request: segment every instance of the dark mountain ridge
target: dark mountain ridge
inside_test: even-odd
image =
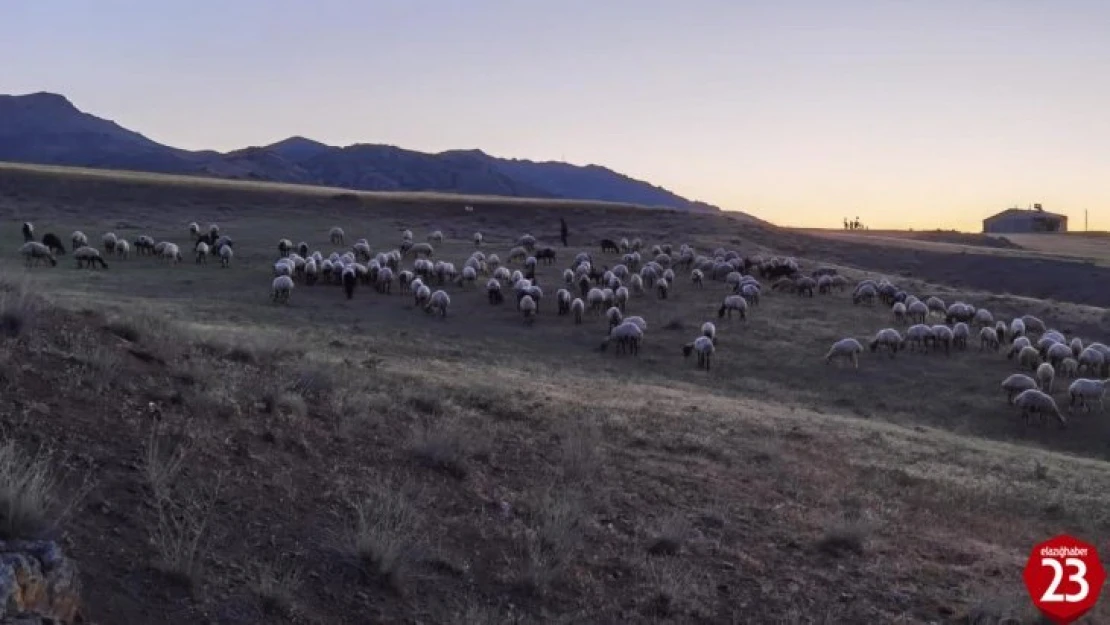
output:
[[[664,188],[628,176],[599,165],[580,166],[566,163],[497,158],[477,149],[451,150],[435,154],[376,144],[356,144],[343,147],[332,146],[297,135],[266,146],[254,146],[228,152],[184,150],[161,144],[111,121],[82,111],[60,94],[41,92],[24,95],[0,95],[0,161],[184,174],[339,187],[371,191],[433,191],[466,194],[610,201],[702,212],[721,210],[714,206],[684,198]]]

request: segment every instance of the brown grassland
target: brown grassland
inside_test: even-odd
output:
[[[989,307],[999,318],[1031,312],[1088,340],[1107,340],[1110,318],[1089,280],[1099,265],[1008,253],[919,249],[779,229],[739,214],[698,215],[576,203],[558,205],[448,196],[406,198],[124,175],[90,175],[49,168],[4,167],[0,169],[1,298],[0,417],[7,446],[0,459],[0,505],[24,511],[5,536],[56,534],[82,569],[87,618],[103,623],[1038,623],[1020,576],[1033,543],[1069,532],[1110,550],[1110,424],[1105,413],[1072,414],[1068,429],[1022,422],[997,386],[1017,365],[998,352],[863,354],[859,370],[822,362],[830,343],[848,335],[864,340],[892,322],[884,307],[853,306],[848,291],[811,298],[767,292],[746,321],[716,319],[726,286],[711,281],[698,290],[681,271],[669,298],[634,297],[629,308],[649,323],[640,357],[598,352],[608,326],[591,315],[580,326],[554,312],[561,271],[581,249],[608,266],[619,262],[597,248],[600,238],[642,237],[645,242],[795,255],[807,270],[831,262],[852,279],[882,273],[912,292]],[[409,297],[360,287],[348,302],[339,287],[297,285],[287,306],[270,303],[269,288],[279,237],[329,252],[328,229],[335,224],[381,251],[398,245],[402,228],[447,235],[435,256],[461,264],[473,249],[472,232],[485,233],[484,251],[503,257],[524,231],[556,246],[559,215],[571,226],[571,246],[537,273],[545,294],[537,321],[527,326],[511,304],[490,307],[483,290],[447,285],[453,303],[445,319],[423,313]],[[85,231],[96,244],[107,230],[132,240],[141,233],[188,246],[187,222],[216,223],[236,241],[232,267],[107,257],[107,270],[78,270],[68,254],[56,266],[25,269],[18,254],[20,222],[30,219],[39,233]],[[720,335],[711,371],[698,370],[679,350],[712,318]],[[31,494],[12,485],[28,472],[41,476]],[[1110,622],[1105,598],[1085,622]]]

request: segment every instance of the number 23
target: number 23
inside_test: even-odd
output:
[[[1041,601],[1050,603],[1061,602],[1072,603],[1084,600],[1089,595],[1089,585],[1085,578],[1086,572],[1086,566],[1082,560],[1075,558],[1066,558],[1064,564],[1075,569],[1075,574],[1069,576],[1068,580],[1080,585],[1080,592],[1073,595],[1058,594],[1057,591],[1064,575],[1064,568],[1057,559],[1049,558],[1042,558],[1042,565],[1048,566],[1054,570],[1053,580],[1041,598]]]

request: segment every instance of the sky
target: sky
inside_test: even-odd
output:
[[[1071,230],[1082,230],[1086,208],[1091,230],[1110,230],[1110,2],[1102,0],[766,0],[158,0],[0,0],[0,93],[64,93],[77,107],[176,147],[227,150],[303,135],[329,144],[386,143],[427,152],[474,147],[498,156],[601,164],[687,196],[788,226],[839,227],[844,216],[856,217],[872,228],[981,228],[981,218],[1008,207],[1042,203],[1045,209],[1069,215]]]

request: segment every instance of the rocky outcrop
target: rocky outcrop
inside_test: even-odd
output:
[[[49,541],[0,541],[0,625],[68,625],[81,622],[80,609],[80,580],[75,563],[66,557],[56,543]]]

